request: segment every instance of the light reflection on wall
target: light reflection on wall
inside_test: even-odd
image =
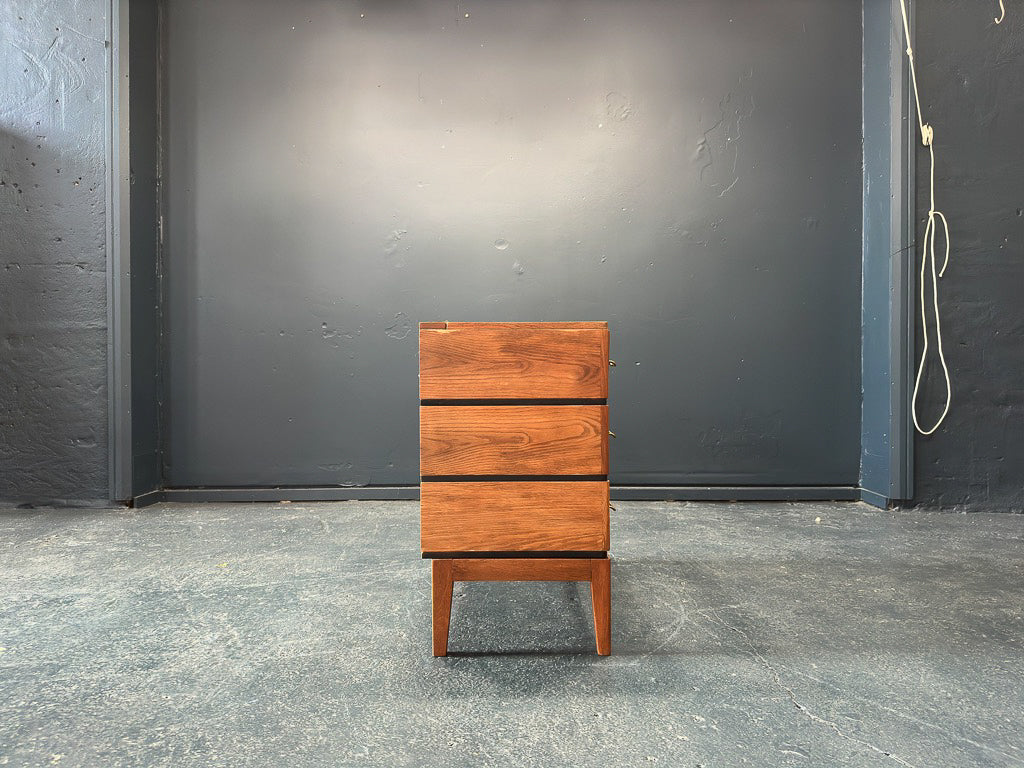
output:
[[[618,480],[670,482],[685,475],[696,482],[767,481],[796,466],[786,482],[854,482],[857,450],[824,451],[805,430],[813,423],[839,445],[855,445],[859,382],[860,50],[858,4],[807,2],[585,2],[375,3],[169,0],[170,321],[180,340],[176,354],[197,361],[179,384],[196,405],[179,454],[185,464],[221,466],[220,476],[249,477],[239,437],[224,414],[274,412],[283,391],[301,402],[268,427],[254,426],[246,441],[259,443],[264,429],[281,444],[278,465],[312,483],[331,476],[311,469],[342,453],[374,483],[415,479],[415,426],[386,416],[415,398],[414,338],[402,325],[422,319],[607,319],[614,324],[618,356],[645,363],[619,378],[616,403],[622,418],[651,428],[618,441]],[[749,450],[716,451],[711,428],[734,434],[759,433]],[[258,367],[258,384],[239,396],[224,351],[235,368]],[[701,414],[657,410],[678,401],[680,381]],[[796,377],[800,360],[821,363]],[[204,296],[204,315],[194,313],[195,295]]]

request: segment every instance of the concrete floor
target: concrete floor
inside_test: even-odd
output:
[[[4,510],[0,515],[0,766],[690,766],[1024,766],[1024,545],[1024,517],[884,512],[855,504],[711,504],[619,503],[613,521],[613,657],[593,656],[588,587],[584,584],[464,584],[456,586],[449,659],[429,656],[429,568],[419,557],[416,503],[355,502],[314,504],[161,505],[137,511]]]

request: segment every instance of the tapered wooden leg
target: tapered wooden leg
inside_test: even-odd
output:
[[[610,576],[610,558],[591,560],[591,588],[597,651],[598,655],[611,655],[611,599]]]
[[[451,559],[433,559],[432,564],[432,650],[435,657],[446,656],[447,652],[453,589],[453,563]]]

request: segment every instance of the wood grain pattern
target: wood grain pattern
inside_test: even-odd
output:
[[[611,598],[610,559],[593,559],[588,561],[591,566],[591,591],[596,643],[598,655],[611,655]]]
[[[448,323],[445,329],[420,327],[420,399],[607,398],[609,333],[606,324],[472,323]]]
[[[432,560],[432,651],[434,656],[446,656],[448,642],[453,586],[453,560]]]
[[[607,406],[543,405],[539,406],[421,406],[420,411],[420,441],[421,475],[606,475],[608,471],[607,439],[608,433]]]
[[[531,558],[505,558],[497,559],[452,559],[452,572],[454,581],[590,581],[592,574],[591,559],[548,558],[544,559]]]
[[[607,481],[551,482],[430,482],[421,484],[421,551],[433,552],[517,551],[606,551],[609,547],[609,487]]]
[[[608,475],[608,408],[601,405],[489,405],[457,403],[466,400],[602,400],[607,398],[609,337],[607,323],[464,323],[430,322],[420,324],[420,399],[452,402],[457,404],[420,406],[421,474],[425,476],[548,476],[548,480],[496,481],[491,479],[431,482],[421,484],[421,548],[431,553],[481,553],[485,556],[437,558],[432,563],[432,639],[434,656],[446,656],[454,581],[588,581],[591,585],[597,653],[611,653],[610,562],[606,559],[557,557],[557,553],[605,551],[609,546],[608,480],[551,480],[559,475]],[[550,553],[547,557],[494,558],[493,552]]]

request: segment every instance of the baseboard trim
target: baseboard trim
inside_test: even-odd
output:
[[[136,496],[131,500],[130,505],[135,508],[142,508],[164,501],[166,492],[162,489],[156,489]]]
[[[172,488],[157,490],[135,497],[132,506],[143,507],[163,501],[191,503],[208,502],[344,501],[357,500],[419,500],[419,485],[402,486],[318,487],[216,487]],[[849,486],[620,486],[611,487],[612,500],[663,501],[839,501],[862,500],[875,503],[864,495],[871,492]]]
[[[611,495],[612,500],[663,501],[840,501],[859,500],[860,489],[849,486],[612,486]]]
[[[369,486],[347,487],[340,486],[308,487],[236,487],[173,488],[164,489],[162,501],[175,502],[206,502],[324,501],[379,500],[417,500],[419,496],[419,485],[405,486]]]
[[[862,488],[859,491],[859,499],[864,502],[880,509],[889,509],[892,500],[885,496],[876,492]]]

